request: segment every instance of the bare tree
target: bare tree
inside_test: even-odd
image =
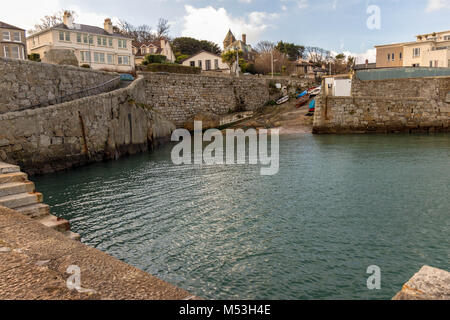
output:
[[[273,50],[274,73],[288,73],[288,74],[292,72],[293,65],[291,61],[290,62],[286,54],[282,53],[276,49]],[[256,58],[254,67],[256,72],[262,74],[267,74],[271,73],[272,65],[272,55],[270,51],[264,52],[258,55],[258,57]]]
[[[156,29],[156,38],[159,39],[163,38],[167,38],[169,37],[170,25],[167,19],[160,18]]]
[[[72,16],[76,17],[76,12],[74,11],[66,10],[62,10],[58,12],[57,12],[52,15],[47,15],[40,19],[40,23],[34,25],[33,29],[29,30],[28,33],[31,34],[50,29],[51,28],[55,26],[63,23],[63,19],[64,15],[65,12],[69,12]]]
[[[141,25],[137,27],[126,21],[120,20],[117,26],[114,27],[114,31],[121,34],[132,38],[136,43],[142,43],[150,41],[154,41],[156,38],[154,33],[151,27],[147,25]]]
[[[273,42],[267,41],[261,41],[256,45],[255,50],[260,54],[261,54],[265,53],[270,52],[275,48],[275,44]]]
[[[305,57],[310,61],[315,64],[319,66],[324,63],[328,62],[331,58],[331,52],[327,50],[317,47],[305,47]]]

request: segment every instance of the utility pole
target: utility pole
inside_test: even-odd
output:
[[[273,49],[272,47],[271,54],[271,77],[273,80],[274,76],[274,62],[273,53]]]

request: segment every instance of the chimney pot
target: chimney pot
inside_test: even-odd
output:
[[[63,23],[70,29],[74,29],[74,19],[70,11],[65,11],[64,14],[63,19]]]
[[[246,44],[246,40],[247,40],[246,34],[242,34],[242,41],[245,45]]]
[[[112,34],[113,34],[113,26],[110,18],[106,18],[104,22],[104,29],[107,33]]]

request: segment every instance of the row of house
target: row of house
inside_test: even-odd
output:
[[[431,67],[436,68],[445,67],[450,68],[450,31],[444,31],[427,34],[416,35],[416,41],[383,45],[375,46],[377,51],[376,58],[376,67],[379,68],[402,67]]]
[[[91,68],[121,72],[128,72],[134,70],[135,65],[140,65],[148,54],[164,55],[169,62],[175,62],[176,58],[169,41],[165,39],[139,43],[128,37],[114,31],[111,19],[105,19],[103,28],[75,23],[73,16],[70,12],[65,12],[62,23],[46,30],[34,33],[28,37],[23,29],[1,22],[0,27],[1,31],[0,36],[0,57],[20,59],[26,59],[31,54],[37,54],[44,60],[49,52],[56,49],[69,50],[73,52],[80,66],[87,65]],[[205,51],[201,51],[181,62],[186,66],[198,67],[206,71],[212,71],[229,72],[229,66],[222,62],[221,56]],[[246,34],[242,35],[242,40],[236,40],[230,29],[224,40],[224,50],[241,50],[244,54],[244,59],[253,63],[257,52],[246,42]]]
[[[114,31],[111,19],[105,19],[103,28],[75,23],[71,12],[64,12],[63,23],[49,29],[34,33],[28,37],[23,29],[4,23],[0,21],[0,57],[20,59],[26,59],[29,54],[38,54],[43,59],[52,49],[67,49],[73,52],[80,66],[87,65],[94,69],[108,70],[120,72],[128,72],[134,70],[136,64],[141,64],[146,54],[162,54],[171,62],[175,62],[175,56],[169,42],[164,39],[156,41],[138,44],[128,37]]]

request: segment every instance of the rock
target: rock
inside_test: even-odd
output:
[[[450,103],[450,92],[448,92],[446,96],[445,101],[446,103]]]
[[[66,65],[79,66],[79,63],[73,51],[68,49],[50,49],[49,51],[45,53],[44,57],[42,58],[42,62],[52,64],[62,65]]]
[[[428,266],[425,266],[404,285],[402,289],[392,300],[450,300],[450,273],[446,271]]]
[[[189,120],[183,125],[184,128],[190,131],[194,131],[194,121],[202,121],[202,126],[203,130],[213,128],[218,128],[220,125],[220,116],[217,115],[213,113],[207,112],[202,112],[204,113],[199,113]]]

